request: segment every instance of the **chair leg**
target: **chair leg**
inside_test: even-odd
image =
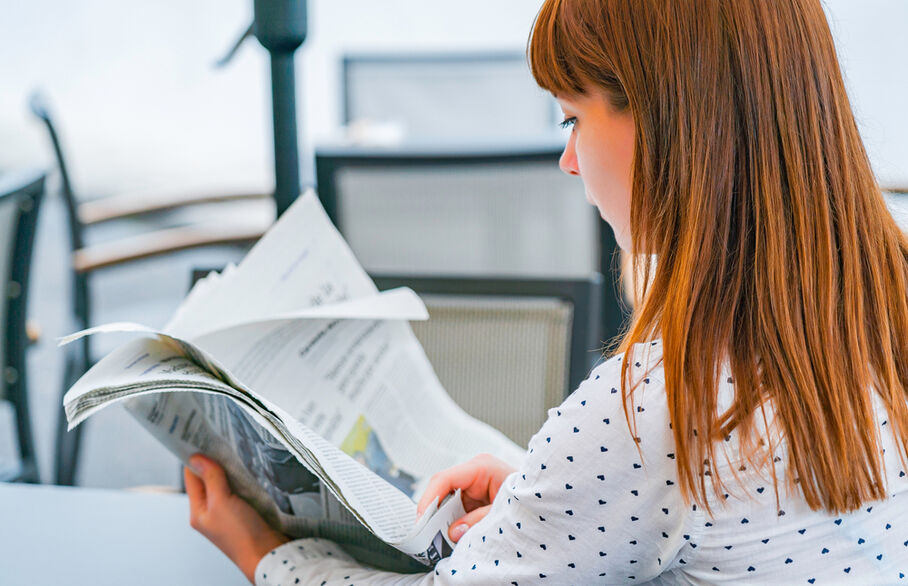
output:
[[[58,419],[55,452],[55,484],[69,486],[75,485],[78,454],[82,431],[84,423],[72,430],[67,432],[68,423],[61,404],[58,414]],[[86,370],[80,360],[73,358],[66,360],[66,366],[64,374],[64,383],[61,395],[61,403],[63,396]]]
[[[19,482],[34,484],[40,484],[39,472],[35,461],[29,461],[23,463],[22,469]]]
[[[32,426],[29,396],[27,391],[28,387],[27,372],[24,361],[16,359],[14,363],[19,365],[11,370],[17,374],[6,388],[17,407],[15,411],[18,444],[20,459],[12,480],[14,482],[38,484],[40,480]],[[20,352],[17,358],[24,358],[27,349],[24,343],[16,349]]]
[[[61,407],[57,435],[55,483],[59,485],[70,486],[75,485],[75,478],[78,452],[82,430],[81,425],[71,431],[67,431],[67,423],[65,415]]]

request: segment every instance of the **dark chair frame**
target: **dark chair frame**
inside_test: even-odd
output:
[[[412,276],[380,274],[371,274],[373,280],[380,291],[398,287],[409,287],[418,294],[458,295],[559,298],[568,302],[573,306],[570,340],[568,378],[565,396],[577,388],[602,356],[600,351],[602,346],[598,336],[603,283],[602,275],[595,273],[584,279],[560,279],[498,278],[447,276]]]
[[[14,405],[20,461],[17,472],[0,480],[33,483],[39,483],[39,476],[29,408],[27,365],[26,358],[28,339],[26,324],[30,276],[38,216],[44,193],[46,175],[41,171],[28,171],[0,177],[0,198],[21,197],[8,279],[8,286],[3,296],[6,304],[6,319],[4,335],[4,361],[0,373],[5,379],[5,398]]]
[[[352,103],[350,88],[352,81],[352,69],[361,64],[395,64],[406,65],[413,64],[430,65],[435,64],[442,65],[446,64],[481,65],[498,62],[512,62],[516,60],[526,63],[526,55],[520,51],[495,51],[491,52],[462,52],[407,54],[408,53],[357,54],[353,53],[345,55],[342,60],[341,73],[342,77],[343,115],[342,123],[346,125],[352,122],[351,115]],[[553,129],[556,122],[556,111],[554,107],[550,111],[551,122]]]
[[[498,145],[493,144],[473,145],[411,145],[395,148],[328,146],[318,148],[315,155],[318,195],[328,215],[340,231],[344,234],[344,219],[339,207],[337,191],[337,175],[343,168],[376,169],[391,167],[407,168],[456,166],[466,164],[503,165],[530,162],[544,162],[557,165],[564,147],[562,142],[533,143]],[[601,219],[597,224],[599,228],[600,265],[599,272],[605,277],[601,290],[600,308],[601,330],[595,334],[600,342],[607,344],[620,334],[630,312],[621,292],[618,261],[618,247],[611,228]]]
[[[251,245],[263,235],[265,227],[252,227],[248,229],[224,230],[215,225],[186,226],[152,231],[139,236],[94,246],[86,246],[85,228],[94,224],[177,209],[185,206],[247,200],[269,199],[273,195],[258,193],[205,194],[178,194],[141,198],[128,195],[105,198],[83,203],[76,197],[57,130],[42,96],[34,93],[29,104],[31,111],[42,123],[48,133],[60,176],[60,187],[66,211],[72,255],[71,269],[72,297],[73,302],[70,329],[75,332],[92,326],[89,275],[98,270],[192,248],[229,244]],[[62,485],[75,485],[77,460],[84,424],[70,431],[62,406],[62,396],[94,363],[89,336],[66,345],[62,392],[55,439],[54,483]]]

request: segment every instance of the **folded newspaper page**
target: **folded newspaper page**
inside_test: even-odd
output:
[[[485,451],[516,464],[525,452],[499,432],[467,415],[447,396],[406,320],[427,318],[425,307],[407,288],[379,293],[328,219],[313,192],[302,196],[237,266],[208,276],[195,286],[170,322],[160,330],[137,324],[109,324],[65,338],[63,343],[91,333],[132,332],[142,336],[119,347],[85,374],[63,398],[71,428],[106,406],[121,401],[143,426],[185,463],[193,453],[203,452],[223,464],[233,489],[247,500],[274,526],[292,536],[321,536],[339,542],[362,561],[401,572],[426,567],[401,559],[398,550],[429,566],[451,552],[446,528],[464,512],[458,495],[416,519],[416,502],[432,474]]]

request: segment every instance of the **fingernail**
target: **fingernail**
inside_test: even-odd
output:
[[[460,524],[453,527],[450,532],[450,535],[453,541],[458,541],[469,528],[469,526],[465,524]]]
[[[190,466],[194,471],[199,472],[203,471],[204,467],[204,459],[198,456],[194,456],[189,459]]]

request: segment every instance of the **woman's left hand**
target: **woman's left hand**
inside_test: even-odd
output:
[[[231,491],[223,469],[217,462],[197,453],[190,460],[192,466],[199,471],[200,476],[184,467],[184,478],[190,506],[190,525],[205,536],[235,563],[250,581],[254,584],[254,571],[262,557],[276,547],[289,541],[288,537],[272,529],[250,505]]]

